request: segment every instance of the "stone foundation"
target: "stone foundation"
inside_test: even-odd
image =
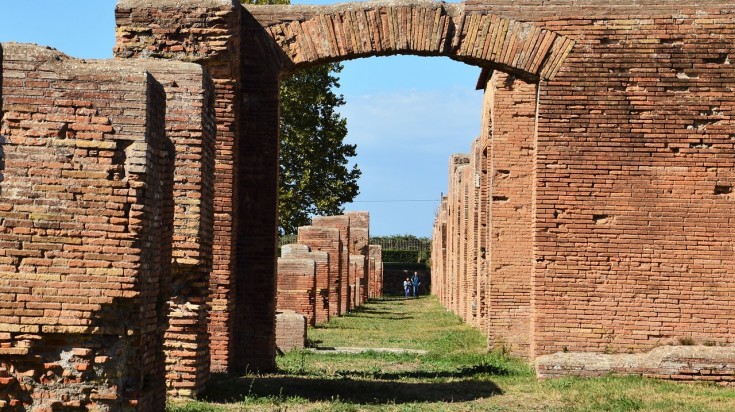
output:
[[[538,357],[535,362],[538,378],[547,378],[567,376],[597,377],[611,374],[624,375],[638,375],[654,378],[690,381],[711,381],[732,385],[735,380],[735,347],[695,346],[662,346],[645,353],[633,354],[569,353],[559,353]]]

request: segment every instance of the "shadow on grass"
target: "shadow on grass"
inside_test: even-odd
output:
[[[350,376],[385,380],[418,379],[447,378],[471,378],[475,376],[484,374],[498,376],[507,376],[511,374],[509,370],[505,368],[493,365],[486,364],[468,366],[454,370],[432,371],[412,371],[390,372],[358,371],[353,371],[349,372]]]
[[[373,318],[378,317],[385,320],[409,320],[414,319],[414,316],[402,314],[397,314],[394,312],[385,312],[385,314],[379,313],[371,313],[363,311],[362,314],[364,314],[363,318]],[[337,325],[326,323],[321,324],[317,324],[311,328],[318,329],[351,329],[343,325]],[[357,316],[361,313],[355,312],[351,312],[345,316]]]
[[[356,380],[348,378],[332,379],[286,376],[265,376],[261,377],[224,378],[214,380],[202,398],[208,401],[223,403],[241,401],[246,398],[264,398],[271,397],[288,398],[297,397],[311,402],[340,400],[344,402],[360,404],[393,404],[423,402],[457,402],[468,401],[502,394],[501,389],[491,381],[474,381],[470,380],[438,383]]]

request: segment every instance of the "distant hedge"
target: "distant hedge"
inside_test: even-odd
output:
[[[419,259],[419,255],[420,251],[402,250],[382,250],[382,258],[383,262],[411,263],[417,263]]]
[[[425,271],[430,269],[426,264],[422,263],[418,263],[412,262],[413,263],[391,262],[384,262],[384,269],[386,272],[408,270],[412,272],[416,270],[421,271]]]

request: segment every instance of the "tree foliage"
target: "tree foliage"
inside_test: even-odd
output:
[[[342,143],[347,133],[346,120],[336,112],[336,108],[344,104],[344,98],[333,93],[333,88],[339,87],[338,78],[332,74],[341,72],[341,64],[334,63],[305,69],[281,83],[281,141],[279,196],[280,230],[284,233],[294,233],[299,226],[309,224],[311,215],[335,215],[343,212],[343,204],[352,201],[359,192],[357,181],[361,173],[356,164],[349,170],[347,164],[350,158],[356,155],[356,146]]]
[[[347,132],[346,121],[335,109],[345,104],[343,96],[335,94],[333,90],[339,87],[337,74],[343,69],[339,62],[305,69],[282,81],[280,93],[281,109],[280,126],[279,231],[282,235],[296,233],[297,227],[309,224],[313,215],[328,215],[339,214],[344,211],[342,205],[353,200],[359,192],[357,181],[362,173],[355,164],[350,170],[347,165],[350,158],[356,156],[356,146],[343,143]],[[241,0],[242,3],[257,4],[290,4],[289,0]]]

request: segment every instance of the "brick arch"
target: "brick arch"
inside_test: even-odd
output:
[[[549,80],[555,76],[574,44],[573,40],[553,31],[533,24],[479,11],[465,11],[463,4],[449,4],[437,2],[414,1],[402,3],[368,2],[319,7],[289,6],[288,15],[281,10],[285,6],[248,6],[248,11],[254,14],[277,45],[281,69],[288,72],[310,65],[363,57],[405,54],[432,56],[444,56],[467,63],[485,67],[497,68],[507,72],[537,79]],[[284,17],[268,20],[267,15]]]

